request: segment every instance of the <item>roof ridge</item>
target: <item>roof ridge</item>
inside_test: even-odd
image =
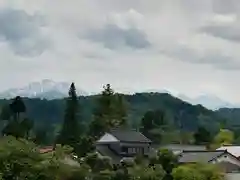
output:
[[[225,152],[228,150],[184,150],[181,152]]]

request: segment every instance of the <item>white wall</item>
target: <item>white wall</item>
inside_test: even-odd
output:
[[[111,134],[107,133],[106,133],[96,142],[98,143],[102,143],[115,142],[119,142],[119,140]]]
[[[219,157],[214,161],[211,162],[213,163],[216,164],[214,163],[225,162],[230,162],[230,163],[238,165],[240,168],[240,161],[228,154],[223,154],[223,155]]]

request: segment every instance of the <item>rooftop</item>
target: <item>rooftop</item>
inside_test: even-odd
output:
[[[237,157],[240,157],[240,146],[234,145],[225,145],[221,147],[216,150],[226,150],[230,153]]]
[[[213,151],[183,151],[180,155],[179,162],[182,163],[192,163],[199,162],[206,163],[223,154],[227,152],[228,151],[222,150],[217,150]]]
[[[135,142],[146,143],[151,143],[151,140],[150,140],[140,132],[136,131],[137,130],[121,129],[112,129],[109,133],[111,134],[120,141],[125,142],[133,142],[131,143]]]

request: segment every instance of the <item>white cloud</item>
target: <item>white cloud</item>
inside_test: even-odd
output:
[[[222,0],[154,0],[150,1],[142,0],[104,0],[100,1],[94,0],[40,0],[36,1],[22,0],[15,1],[3,0],[0,3],[0,12],[9,12],[7,17],[0,14],[0,21],[5,20],[0,29],[0,78],[3,90],[9,87],[16,87],[45,78],[64,81],[75,81],[78,86],[87,91],[99,91],[104,83],[112,83],[117,90],[126,91],[139,91],[149,89],[170,89],[193,96],[203,93],[215,94],[227,100],[240,102],[240,97],[237,95],[240,89],[237,78],[240,74],[239,31],[239,19],[240,1],[232,0],[226,5]],[[14,25],[13,20],[18,20]],[[10,34],[9,27],[13,32]],[[9,17],[14,17],[11,21]]]

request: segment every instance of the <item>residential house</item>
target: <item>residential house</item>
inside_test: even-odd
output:
[[[147,156],[150,154],[151,150],[151,140],[150,140],[141,133],[137,131],[133,130],[125,129],[113,129],[109,131],[110,132],[104,134],[96,143],[96,148],[99,154],[111,157],[113,163],[119,163],[124,159],[128,159],[133,157],[139,154],[143,156]]]
[[[183,151],[179,156],[179,163],[185,164],[192,163],[210,163],[219,165],[219,167],[223,169],[226,173],[240,173],[240,161],[237,157],[230,153],[226,150],[216,150],[212,151]]]
[[[168,144],[158,145],[154,144],[156,145],[152,145],[153,148],[157,150],[160,149],[167,149],[171,151],[175,154],[178,154],[182,152],[183,151],[202,151],[207,150],[206,147],[207,146],[201,145],[194,145],[178,144]]]
[[[225,145],[221,147],[216,150],[226,150],[230,153],[239,158],[240,158],[240,146],[234,145]]]

